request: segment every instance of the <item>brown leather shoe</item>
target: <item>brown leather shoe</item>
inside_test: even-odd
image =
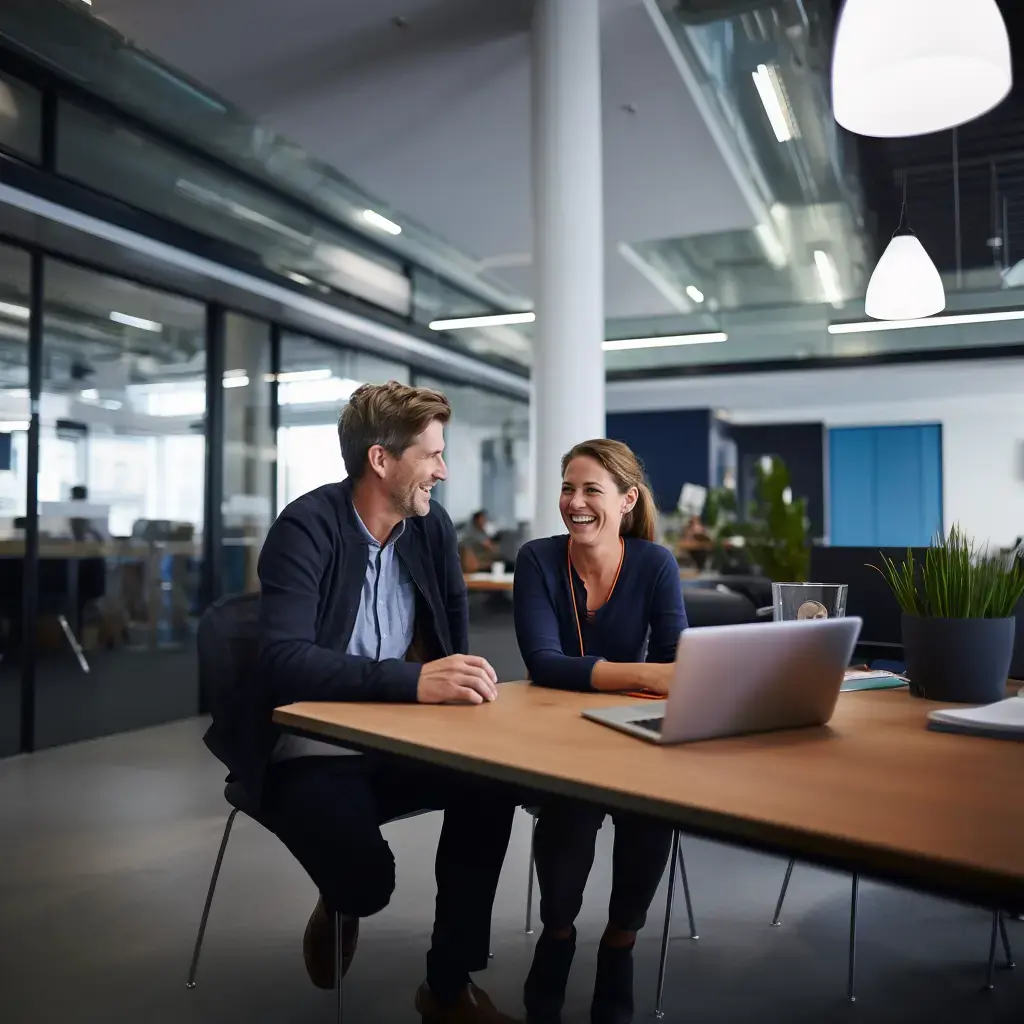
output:
[[[498,1011],[485,992],[472,983],[467,984],[453,1003],[445,1005],[438,1001],[428,985],[424,982],[418,990],[415,999],[415,1008],[422,1018],[423,1024],[521,1024],[517,1020]]]
[[[315,986],[322,989],[334,989],[336,970],[335,937],[335,922],[326,910],[321,896],[308,920],[303,939],[303,955],[308,976]],[[346,974],[350,966],[358,944],[359,918],[342,917],[342,976]]]

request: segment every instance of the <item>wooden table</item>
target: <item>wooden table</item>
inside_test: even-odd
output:
[[[514,577],[512,573],[495,574],[488,572],[464,574],[467,590],[471,592],[486,592],[490,593],[501,592],[511,593],[513,589]]]
[[[494,704],[476,707],[358,704],[295,704],[275,710],[274,720],[291,731],[404,756],[548,792],[581,797],[609,806],[650,813],[690,832],[838,867],[995,908],[1024,908],[1024,744],[929,732],[925,728],[926,712],[939,705],[910,697],[905,691],[843,693],[830,726],[664,747],[649,744],[580,718],[581,709],[625,703],[622,696],[568,693],[508,682]]]

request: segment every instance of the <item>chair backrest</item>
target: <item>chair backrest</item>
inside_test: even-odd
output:
[[[197,632],[200,684],[215,722],[226,721],[238,703],[231,698],[240,688],[253,686],[258,652],[259,593],[246,593],[223,597],[208,607],[201,617]]]

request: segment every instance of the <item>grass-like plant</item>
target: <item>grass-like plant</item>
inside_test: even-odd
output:
[[[992,555],[973,544],[959,526],[953,525],[947,538],[939,533],[932,546],[926,550],[923,562],[917,562],[909,547],[905,561],[898,563],[881,553],[883,567],[874,566],[887,580],[903,612],[910,615],[933,618],[1009,618],[1024,594],[1024,560],[1015,556]]]

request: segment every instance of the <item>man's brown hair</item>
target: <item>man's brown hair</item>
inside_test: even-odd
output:
[[[447,425],[451,415],[451,405],[443,393],[429,388],[413,387],[392,381],[381,385],[362,385],[353,394],[339,417],[338,430],[342,457],[348,476],[355,481],[360,479],[366,470],[369,449],[378,444],[395,458],[400,458],[416,437],[435,420]]]

